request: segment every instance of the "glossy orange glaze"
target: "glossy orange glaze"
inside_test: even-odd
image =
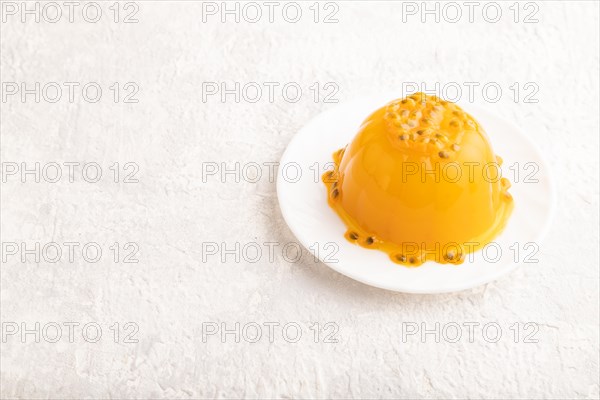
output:
[[[485,132],[475,119],[456,105],[433,96],[417,93],[402,99],[395,100],[377,110],[364,121],[358,133],[350,144],[334,153],[335,170],[324,173],[323,178],[328,190],[328,202],[349,228],[344,237],[364,247],[385,251],[394,262],[410,266],[418,266],[427,260],[457,264],[463,262],[466,253],[475,251],[491,241],[505,226],[513,207],[513,200],[508,191],[511,183],[500,174],[501,159],[494,154]]]

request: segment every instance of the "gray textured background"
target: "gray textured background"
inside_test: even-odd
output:
[[[56,343],[13,334],[1,343],[1,397],[6,398],[203,398],[207,397],[532,398],[598,398],[598,262],[598,144],[599,8],[597,2],[538,2],[537,24],[515,23],[507,2],[500,23],[488,23],[476,12],[474,23],[422,22],[416,16],[403,23],[401,2],[339,2],[338,24],[315,23],[307,2],[300,22],[291,25],[275,13],[275,23],[220,22],[217,16],[202,22],[202,2],[139,2],[138,24],[114,23],[106,2],[102,19],[94,25],[76,15],[74,23],[23,22],[11,15],[1,26],[1,82],[98,82],[104,90],[101,101],[92,105],[77,97],[74,102],[21,101],[14,95],[1,104],[1,162],[98,162],[105,173],[99,183],[87,183],[77,174],[73,183],[23,182],[11,175],[2,185],[1,231],[3,242],[98,242],[104,251],[101,261],[89,264],[78,254],[74,262],[63,259],[54,263],[10,256],[1,268],[1,317],[5,331],[11,322],[33,328],[35,323],[99,323],[104,333],[96,344],[83,339],[79,328],[72,344],[64,336]],[[371,288],[337,274],[305,252],[299,262],[290,262],[282,256],[282,246],[296,241],[279,214],[274,183],[263,177],[258,183],[202,179],[201,162],[276,162],[295,133],[312,117],[335,104],[313,101],[308,88],[315,82],[336,82],[339,101],[401,87],[402,83],[497,82],[504,91],[500,102],[486,102],[478,89],[473,102],[518,123],[546,154],[554,169],[558,191],[558,208],[553,225],[538,254],[539,263],[526,265],[497,282],[456,294],[431,296],[405,295]],[[202,101],[202,81],[297,83],[306,90],[298,103],[287,102],[278,95],[273,102]],[[234,323],[299,323],[303,334],[299,343],[286,342],[277,328],[272,343],[264,336],[256,343],[216,335],[202,341],[202,322]],[[416,335],[402,341],[402,322],[434,324],[498,323],[504,334],[496,344],[485,340],[479,328],[472,343],[464,336],[456,343]],[[277,242],[275,258],[254,263],[213,256],[202,263],[202,243],[211,241],[227,244]],[[113,103],[109,87],[113,82],[139,84],[138,104]],[[114,162],[139,164],[138,183],[114,183],[109,168]],[[114,262],[109,246],[133,241],[139,246],[138,263]],[[535,104],[513,99],[509,86],[533,81],[539,88]],[[315,344],[311,324],[337,323],[336,343],[326,343],[322,335]],[[522,334],[516,344],[510,326],[534,322],[538,343],[525,343]],[[123,325],[128,321],[137,324],[136,343],[125,343]],[[122,335],[115,341],[109,325],[119,322]]]

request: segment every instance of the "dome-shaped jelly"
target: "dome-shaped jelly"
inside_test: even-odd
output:
[[[323,178],[328,190],[328,202],[348,227],[345,238],[364,247],[385,251],[394,262],[410,266],[417,266],[428,260],[444,263],[460,264],[467,253],[473,252],[490,242],[504,227],[513,208],[513,200],[508,191],[510,184],[506,178],[502,178],[500,168],[501,159],[495,155],[483,129],[475,119],[456,105],[433,96],[417,93],[402,99],[394,100],[376,111],[365,120],[351,143],[334,154],[335,169],[324,174]]]

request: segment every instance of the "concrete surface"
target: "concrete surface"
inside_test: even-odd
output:
[[[1,151],[4,181],[1,190],[1,398],[599,398],[598,126],[599,126],[599,31],[597,2],[551,2],[518,3],[519,23],[510,3],[501,3],[502,17],[494,24],[494,10],[479,5],[468,23],[468,6],[459,2],[462,20],[452,24],[455,12],[441,4],[438,24],[431,15],[423,24],[421,2],[321,2],[317,24],[312,3],[301,3],[302,16],[295,24],[283,18],[281,2],[268,22],[268,5],[257,3],[264,15],[253,24],[254,10],[240,6],[239,24],[229,14],[224,24],[218,13],[221,3],[142,1],[119,6],[118,24],[112,2],[98,3],[103,15],[97,23],[88,22],[76,6],[73,22],[68,22],[68,7],[59,2],[63,17],[55,23],[56,9],[40,3],[40,22],[22,12],[21,4],[2,1],[3,19],[1,27]],[[397,88],[399,97],[409,81],[468,91],[465,81],[476,83],[473,102],[520,124],[551,160],[559,193],[555,223],[539,248],[538,263],[528,263],[504,279],[469,291],[429,297],[383,291],[357,283],[314,261],[314,257],[304,248],[299,259],[294,258],[299,246],[279,214],[274,181],[268,178],[268,163],[276,162],[293,136],[313,116],[335,105],[324,98],[343,101],[367,94]],[[252,84],[238,104],[231,94],[224,99],[204,92],[225,81],[232,88],[253,82],[265,88],[265,82],[277,82],[271,102],[266,89],[255,104]],[[96,104],[84,99],[81,87],[95,81],[102,88],[102,95]],[[238,162],[242,176],[210,174],[216,167],[233,169]],[[481,87],[501,87],[502,97],[494,103],[492,89],[486,101]],[[33,92],[21,99],[22,82],[28,90],[40,81],[39,104]],[[295,86],[304,90],[295,104],[290,101]],[[86,7],[88,21],[96,18],[94,5]],[[255,179],[255,162],[264,167],[260,179]],[[287,101],[279,89],[292,82]],[[65,82],[75,82],[72,103]],[[123,23],[124,17],[133,13],[138,23]],[[293,5],[286,8],[288,20],[294,19]],[[54,104],[57,84],[64,93]],[[88,86],[88,100],[95,96],[94,85]],[[99,181],[94,181],[95,168],[103,170]],[[55,182],[57,163],[63,176]],[[98,261],[93,262],[98,248],[103,251]]]

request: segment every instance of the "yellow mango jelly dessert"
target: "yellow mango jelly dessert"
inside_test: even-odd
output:
[[[468,253],[473,252],[491,242],[504,228],[513,208],[513,198],[508,192],[510,182],[501,176],[500,165],[502,160],[494,154],[485,132],[475,119],[455,104],[420,92],[403,99],[394,100],[376,111],[367,118],[350,144],[334,153],[334,169],[325,173],[322,178],[328,189],[328,202],[348,227],[345,238],[366,248],[378,249],[387,253],[394,262],[410,266],[417,266],[428,260],[444,263],[461,264]]]

